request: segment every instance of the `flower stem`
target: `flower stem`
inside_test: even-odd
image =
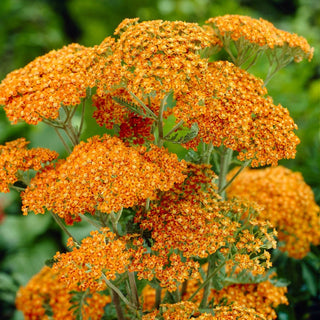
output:
[[[228,171],[228,170],[232,157],[233,150],[228,148],[225,148],[224,146],[224,150],[222,152],[220,162],[220,168],[218,186],[218,193],[221,195],[224,200],[226,196],[225,191],[226,182],[226,178]]]
[[[160,149],[163,145],[164,140],[163,125],[163,114],[165,107],[168,96],[169,98],[170,93],[169,91],[164,97],[161,102],[160,107],[159,113],[157,121],[158,129],[158,146]]]
[[[210,275],[208,275],[206,279],[197,289],[191,296],[188,300],[188,301],[192,301],[193,298],[197,295],[199,291],[203,288],[210,282],[211,278],[213,278],[224,266],[226,262],[224,261],[219,265],[218,265]]]
[[[136,283],[135,276],[134,272],[128,272],[129,283],[132,295],[132,299],[134,306],[135,304],[136,309],[140,309],[139,298]]]
[[[136,310],[136,307],[131,303],[129,301],[116,286],[111,283],[106,277],[104,273],[101,274],[103,279],[109,288],[111,288],[126,305],[130,308],[134,310]]]
[[[207,303],[210,291],[210,280],[205,286],[202,300],[200,304],[200,308],[205,308],[207,305]],[[210,271],[212,267],[212,259],[209,258],[208,265],[207,276],[207,280],[210,275]]]
[[[178,123],[164,136],[164,140],[165,139],[169,138],[172,133],[173,133],[178,129],[184,124],[184,120],[180,120],[179,123]]]
[[[121,306],[119,296],[116,291],[112,290],[111,291],[112,301],[115,307],[117,315],[118,320],[125,320],[125,319]]]
[[[122,214],[123,210],[123,208],[121,208],[118,213],[115,213],[113,210],[110,214],[111,221],[113,229],[113,230],[117,235],[118,236],[119,236],[118,229],[118,223]]]
[[[81,134],[84,122],[85,110],[85,105],[86,99],[83,99],[82,104],[81,116],[81,120],[79,128],[77,134],[77,139],[79,142]]]
[[[221,190],[220,192],[224,192],[234,180],[251,162],[251,160],[246,160],[235,174],[224,186]]]
[[[58,128],[56,127],[54,127],[54,129],[57,134],[59,138],[62,142],[65,148],[69,154],[71,153],[71,149],[70,148],[60,133]]]
[[[63,222],[62,222],[60,217],[51,211],[49,211],[52,216],[61,229],[70,237],[72,238],[74,243],[78,246],[80,246],[80,244],[79,243],[67,229],[64,225]]]
[[[101,225],[100,225],[94,221],[90,218],[83,214],[82,216],[81,214],[81,218],[82,218],[92,225],[98,229],[102,228],[101,227]]]
[[[155,305],[155,309],[159,309],[161,302],[161,295],[162,289],[159,285],[156,289],[156,294]]]

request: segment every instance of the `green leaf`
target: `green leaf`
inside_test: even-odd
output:
[[[306,264],[303,261],[302,266],[302,271],[303,279],[305,280],[308,290],[312,296],[316,296],[317,294],[317,275],[312,272],[311,268]]]
[[[186,128],[184,127],[180,129],[178,129],[178,131],[173,133],[168,137],[165,138],[167,142],[168,141],[177,144],[183,144],[188,142],[195,138],[198,134],[199,130],[198,124],[197,123],[193,123],[191,126],[191,128]]]
[[[217,275],[216,277],[213,277],[212,281],[212,285],[215,290],[222,290],[224,286],[223,283],[223,278],[222,280],[221,276]]]

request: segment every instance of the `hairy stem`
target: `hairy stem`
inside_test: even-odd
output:
[[[208,275],[206,279],[197,289],[191,296],[188,300],[188,301],[192,301],[193,298],[197,295],[199,291],[207,285],[210,281],[224,266],[226,262],[225,261],[223,262],[215,268],[213,272],[209,275]]]
[[[54,127],[54,129],[57,134],[59,138],[62,142],[65,148],[69,154],[71,153],[71,149],[70,148],[60,133],[58,128]]]
[[[222,197],[224,200],[226,196],[225,192],[226,178],[228,171],[228,170],[232,157],[233,150],[228,148],[225,148],[224,146],[224,148],[221,155],[220,164],[220,168],[218,186],[218,192]]]
[[[167,93],[164,97],[161,102],[160,107],[159,113],[157,121],[158,131],[158,147],[162,148],[164,140],[163,125],[163,114],[165,107],[167,99],[170,93]]]
[[[139,298],[136,283],[135,276],[134,272],[128,272],[128,275],[130,287],[132,295],[132,299],[134,306],[135,304],[136,309],[140,309]]]
[[[164,137],[164,139],[165,139],[169,138],[172,133],[173,133],[178,129],[184,124],[184,120],[180,120],[179,123],[174,126]]]
[[[251,163],[251,160],[246,160],[235,174],[222,188],[220,192],[224,192],[231,184],[238,175]]]
[[[134,310],[136,310],[136,307],[124,296],[120,290],[107,279],[104,273],[101,274],[101,275],[103,279],[109,288],[113,290],[124,303],[130,308]]]
[[[121,208],[118,213],[115,213],[113,210],[110,214],[111,221],[113,229],[113,230],[117,235],[118,236],[119,236],[118,229],[118,223],[122,214],[123,210],[123,208]]]
[[[49,211],[52,216],[61,229],[70,237],[73,239],[74,243],[78,246],[80,246],[80,244],[67,229],[64,225],[60,217],[51,211]]]
[[[112,290],[111,291],[112,301],[115,307],[117,315],[118,320],[125,320],[125,319],[121,306],[119,296],[116,291]]]
[[[86,103],[85,105],[86,100],[84,99],[83,98],[82,105],[81,116],[81,120],[79,128],[77,134],[77,139],[79,142],[81,134],[83,128],[85,113],[85,109]]]
[[[202,300],[200,304],[200,308],[205,308],[207,305],[207,303],[210,291],[210,280],[205,286]],[[207,279],[209,278],[211,269],[212,267],[212,259],[209,258],[208,265],[207,275]]]
[[[101,225],[100,225],[90,218],[83,214],[82,216],[81,214],[81,218],[82,218],[92,225],[98,229],[102,228],[101,227]]]
[[[159,285],[156,289],[156,294],[155,305],[155,309],[159,309],[161,302],[161,297],[162,289]]]

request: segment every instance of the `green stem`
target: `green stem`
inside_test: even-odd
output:
[[[71,149],[70,148],[66,142],[63,138],[58,129],[59,128],[54,127],[54,129],[57,134],[59,138],[62,142],[65,148],[69,154],[71,153]]]
[[[98,229],[102,228],[101,227],[101,225],[100,225],[94,221],[90,218],[83,214],[82,216],[81,214],[81,218],[82,218],[92,225]]]
[[[155,305],[155,309],[159,309],[161,302],[161,297],[162,289],[159,285],[156,289],[156,294]]]
[[[117,315],[118,320],[125,320],[125,319],[121,306],[119,296],[114,290],[111,290],[112,301],[115,307]]]
[[[116,286],[111,283],[106,277],[104,273],[101,274],[101,275],[103,279],[109,288],[111,288],[121,299],[128,307],[134,310],[136,310],[136,307],[132,304],[129,301]]]
[[[64,225],[60,217],[51,211],[49,211],[52,216],[61,229],[70,237],[73,239],[74,243],[78,246],[80,246],[80,244],[67,229]]]
[[[75,146],[80,143],[79,142],[77,135],[71,122],[71,121],[67,123],[65,129],[64,129],[69,138],[73,145],[74,146]]]
[[[197,295],[199,291],[203,288],[210,282],[211,278],[213,278],[224,266],[226,262],[225,261],[215,268],[215,270],[209,275],[208,275],[206,279],[197,289],[191,296],[188,300],[188,301],[192,301],[193,298]]]
[[[171,134],[181,127],[184,123],[184,120],[180,120],[179,123],[174,126],[164,137],[164,139],[165,139],[169,138]]]
[[[251,160],[246,160],[235,174],[224,186],[221,190],[220,192],[224,192],[231,184],[238,175],[251,163]]]
[[[85,107],[86,103],[85,105],[86,100],[84,99],[83,98],[82,104],[81,119],[80,125],[77,133],[77,139],[79,142],[81,134],[83,127],[84,121],[85,111]]]
[[[207,303],[210,291],[210,280],[205,286],[202,300],[200,304],[200,308],[205,308],[207,305]],[[208,265],[207,276],[207,280],[210,275],[210,271],[213,266],[212,263],[212,259],[209,258]]]
[[[147,198],[146,201],[145,208],[145,212],[148,212],[150,208],[150,198]]]
[[[218,192],[222,197],[224,200],[226,196],[225,192],[226,178],[228,171],[228,170],[232,157],[233,150],[228,148],[222,147],[224,148],[221,155],[220,164],[220,168],[218,186]]]
[[[164,140],[163,127],[163,114],[167,99],[170,93],[167,93],[164,97],[161,102],[160,107],[159,113],[157,121],[158,127],[158,146],[160,149],[163,145]]]
[[[213,146],[212,142],[210,142],[207,147],[203,158],[203,163],[208,164],[210,164],[211,156],[211,154],[213,150]]]
[[[16,186],[12,185],[10,185],[10,189],[11,188],[19,192],[24,191],[25,191],[26,188]]]
[[[134,306],[135,304],[136,309],[139,309],[140,307],[138,292],[136,284],[135,276],[134,272],[128,272],[129,283],[132,295],[132,299]]]
[[[117,235],[118,236],[119,236],[118,229],[118,223],[122,214],[123,210],[123,208],[121,208],[118,213],[115,213],[113,210],[110,214],[112,225],[113,226],[113,230]]]

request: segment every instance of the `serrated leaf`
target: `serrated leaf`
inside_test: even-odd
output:
[[[131,111],[143,117],[145,117],[146,116],[144,112],[142,111],[140,106],[139,105],[132,102],[130,102],[123,98],[119,97],[112,97],[113,100],[122,106],[126,107],[127,108]]]
[[[92,296],[92,294],[88,291],[90,290],[87,290],[83,292],[72,291],[72,298],[69,300],[72,302],[72,306],[68,309],[71,310],[73,310],[73,314],[76,320],[81,320],[83,319],[82,310],[84,305],[88,305],[87,297],[88,298]]]
[[[166,137],[166,140],[173,143],[178,144],[183,144],[188,142],[195,138],[198,134],[199,130],[198,124],[197,123],[193,123],[191,126],[191,128],[185,133],[181,132],[181,131],[186,129],[187,128],[183,128],[180,132],[176,132],[172,133],[169,137]]]
[[[223,289],[224,285],[223,286],[222,277],[221,279],[218,275],[216,278],[215,276],[212,280],[212,286],[215,290],[219,290]]]
[[[133,97],[139,102],[140,100],[140,105],[130,101],[128,101],[125,99],[121,97],[113,97],[111,98],[119,104],[127,108],[134,113],[144,118],[149,118],[155,120],[156,120],[156,116],[155,115],[140,99],[135,96]]]

